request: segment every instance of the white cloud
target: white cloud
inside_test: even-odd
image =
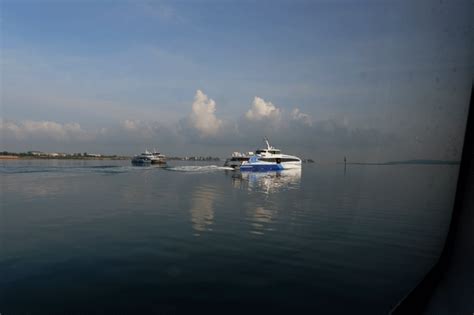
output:
[[[261,98],[256,96],[253,101],[251,109],[247,111],[246,115],[245,115],[248,120],[257,120],[255,121],[266,119],[279,120],[281,116],[281,112],[279,108],[275,107],[271,102],[267,102]]]
[[[292,120],[301,122],[306,125],[311,126],[312,126],[312,119],[310,115],[303,113],[297,108],[296,108],[292,110],[291,115]]]
[[[127,119],[120,123],[119,129],[113,129],[108,132],[109,136],[113,137],[114,135],[120,137],[125,140],[126,139],[136,141],[139,139],[148,141],[153,139],[155,140],[163,136],[165,126],[159,122],[150,120],[145,121],[141,120],[135,120]]]
[[[194,99],[192,106],[192,112],[190,115],[189,120],[193,128],[197,129],[202,137],[211,136],[216,135],[219,129],[222,125],[222,121],[217,118],[215,114],[216,106],[215,101],[211,99],[200,90],[197,90]]]
[[[135,130],[139,127],[141,122],[138,120],[126,120],[122,122],[122,127],[127,130]]]
[[[85,132],[78,123],[73,122],[71,123],[60,123],[52,121],[36,121],[28,120],[17,122],[5,120],[0,121],[0,130],[3,136],[7,138],[12,138],[17,140],[21,140],[29,138],[34,138],[49,139],[57,141],[80,140],[86,140],[90,139],[90,135]]]

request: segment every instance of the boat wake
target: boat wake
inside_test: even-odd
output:
[[[218,171],[227,170],[235,170],[231,167],[226,167],[214,165],[207,165],[203,166],[183,166],[169,167],[163,168],[170,171],[184,172],[203,173],[205,173]]]

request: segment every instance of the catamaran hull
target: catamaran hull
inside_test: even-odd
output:
[[[168,163],[164,160],[151,160],[151,164],[166,164]]]
[[[150,160],[144,160],[138,159],[140,160],[133,160],[130,162],[134,165],[148,165],[152,164]]]

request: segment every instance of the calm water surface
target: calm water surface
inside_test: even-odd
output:
[[[31,161],[0,161],[1,186],[0,237],[0,310],[1,314],[112,313],[148,313],[167,314],[196,312],[223,313],[261,312],[266,313],[353,313],[376,314],[386,313],[424,276],[439,255],[449,225],[458,166],[348,166],[346,174],[342,165],[304,165],[301,172],[252,174],[235,172],[203,164],[171,163],[169,169],[154,167],[131,167],[128,161]]]

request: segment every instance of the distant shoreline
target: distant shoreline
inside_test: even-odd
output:
[[[133,158],[129,156],[99,156],[101,157],[93,156],[43,156],[21,155],[0,155],[0,160],[130,160]],[[192,157],[188,158],[182,157],[168,157],[167,160],[172,161],[179,161],[200,162],[221,161],[221,159],[216,157],[205,158],[203,157]]]
[[[5,155],[0,155],[0,160],[8,160],[15,159],[19,159],[19,156]]]
[[[0,155],[0,160],[127,160],[132,159],[129,157],[51,157],[31,156],[27,156],[7,155]]]
[[[458,161],[438,160],[408,160],[404,161],[394,161],[375,163],[368,163],[360,162],[346,163],[349,165],[380,165],[384,166],[391,165],[458,165],[462,162]]]

